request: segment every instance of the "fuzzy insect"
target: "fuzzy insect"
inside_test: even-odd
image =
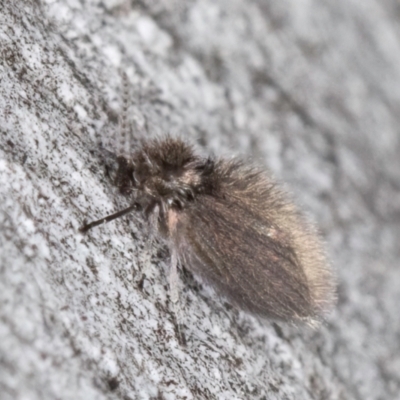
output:
[[[132,198],[132,207],[82,227],[80,231],[85,232],[95,226],[112,220],[136,209],[141,209],[154,231],[166,240],[171,251],[172,271],[176,271],[178,261],[199,276],[235,305],[256,315],[281,320],[291,321],[302,320],[311,322],[317,320],[333,307],[335,296],[335,284],[319,237],[314,227],[302,215],[287,195],[265,171],[238,159],[205,158],[197,154],[193,147],[183,140],[167,136],[163,138],[144,141],[133,153],[131,158],[118,157],[115,182],[121,193]]]

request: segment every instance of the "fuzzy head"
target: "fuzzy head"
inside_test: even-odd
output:
[[[180,139],[174,139],[167,137],[167,139],[147,141],[135,151],[129,160],[123,157],[118,157],[118,169],[115,179],[115,183],[123,194],[132,194],[137,202],[145,208],[155,203],[159,204],[162,209],[172,208],[183,209],[187,203],[193,201],[198,194],[211,190],[211,186],[208,178],[213,168],[213,161],[196,156],[192,147]]]

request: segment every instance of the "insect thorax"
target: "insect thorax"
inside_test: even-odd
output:
[[[199,194],[203,194],[210,190],[209,177],[214,167],[213,161],[209,159],[200,157],[194,154],[192,147],[179,139],[167,138],[163,140],[154,140],[146,142],[137,150],[133,154],[132,159],[117,157],[118,168],[115,178],[115,184],[124,195],[132,194],[139,203],[145,208],[156,202],[164,209],[168,208],[183,209],[189,203],[194,201]]]

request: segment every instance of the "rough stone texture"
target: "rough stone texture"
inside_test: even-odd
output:
[[[400,391],[400,243],[400,8],[396,0],[278,0],[182,0],[170,1],[74,0],[56,1],[0,0],[0,399],[398,399]],[[191,277],[184,277],[182,333],[176,329],[167,288],[168,253],[156,246],[148,250],[141,218],[134,215],[98,228],[83,236],[77,231],[84,219],[98,218],[126,204],[114,192],[93,150],[99,138],[106,142],[116,132],[123,102],[121,70],[126,72],[130,83],[130,123],[139,134],[180,133],[196,141],[206,150],[221,154],[237,153],[257,159],[285,181],[323,231],[339,280],[339,304],[324,326],[317,331],[257,320],[228,306],[205,287],[196,285]]]

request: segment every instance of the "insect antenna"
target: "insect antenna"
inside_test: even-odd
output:
[[[106,217],[92,222],[81,227],[79,230],[81,233],[85,233],[92,228],[102,224],[105,223],[109,222],[122,216],[134,210],[136,210],[140,207],[138,203],[134,203],[134,204],[125,209],[122,210],[113,214],[109,215]]]
[[[131,139],[129,127],[131,121],[128,121],[130,98],[131,96],[129,79],[125,71],[120,70],[123,91],[122,96],[122,104],[123,102],[122,111],[119,120],[119,138],[118,149],[119,155],[125,156],[130,153],[131,147]]]

